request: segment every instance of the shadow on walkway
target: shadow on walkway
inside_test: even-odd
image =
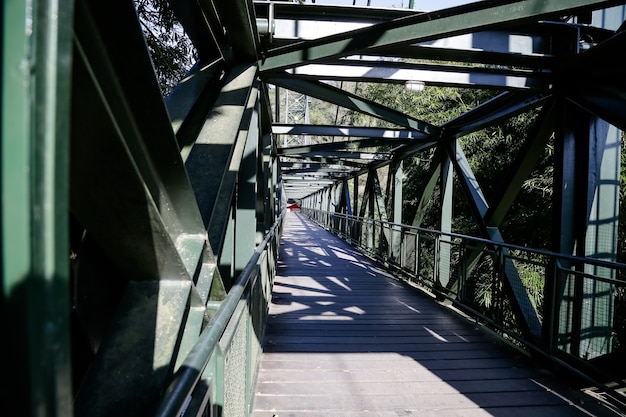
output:
[[[281,245],[281,258],[276,278],[254,401],[253,417],[323,416],[330,417],[377,416],[465,417],[484,416],[565,417],[614,415],[572,389],[561,388],[553,375],[532,365],[525,356],[505,346],[469,321],[442,306],[427,296],[395,279],[374,262],[364,257],[349,245],[297,213],[288,213]]]

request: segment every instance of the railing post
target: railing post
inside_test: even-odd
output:
[[[420,232],[416,230],[415,237],[415,245],[414,249],[415,253],[414,258],[414,272],[415,278],[419,280],[419,258],[420,254],[419,243],[419,238]]]
[[[466,296],[466,289],[467,275],[466,277],[467,269],[467,262],[465,254],[466,252],[466,245],[465,240],[462,240],[459,249],[459,254],[458,277],[458,293],[457,297],[460,302],[465,302]]]
[[[433,266],[433,284],[434,288],[441,288],[439,273],[440,249],[439,247],[440,243],[440,236],[437,234],[435,238],[433,254],[434,263]]]
[[[559,271],[559,261],[554,258],[546,267],[544,290],[544,308],[543,327],[542,332],[544,340],[545,346],[544,348],[549,355],[552,355],[554,350],[554,339],[555,329],[558,328],[558,323],[555,322],[558,320],[556,313],[557,309],[556,305],[557,301],[556,290]],[[548,269],[550,270],[550,274],[548,274]]]
[[[391,223],[387,223],[382,222],[381,246],[386,238],[387,249],[386,254],[387,259],[393,260],[393,255],[391,250],[393,239],[393,231]],[[385,230],[388,233],[385,236]]]
[[[400,233],[400,260],[399,265],[400,263],[400,268],[404,270],[404,268],[406,261],[406,251],[405,232],[405,228],[401,226]]]

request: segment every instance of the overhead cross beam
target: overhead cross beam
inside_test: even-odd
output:
[[[383,128],[359,126],[351,126],[300,124],[288,124],[274,123],[272,127],[272,132],[277,135],[300,135],[323,136],[348,137],[383,138],[388,139],[399,139],[416,140],[429,138],[430,136],[422,132],[408,129],[401,129]]]
[[[343,59],[326,62],[320,62],[297,67],[293,69],[293,73],[302,79],[317,80],[328,80],[350,82],[368,82],[405,84],[412,81],[424,82],[431,86],[440,86],[474,88],[499,88],[507,90],[548,90],[550,77],[548,73],[517,69],[483,68],[455,65],[416,64],[404,62],[397,62],[386,60]]]
[[[437,137],[439,133],[439,128],[428,123],[418,120],[403,113],[335,87],[324,83],[312,81],[303,80],[287,73],[281,74],[272,73],[264,77],[265,82],[276,85],[347,108],[356,111],[376,117],[402,127],[424,133],[432,136]]]
[[[584,9],[589,10],[608,7],[619,2],[603,0],[557,0],[548,2],[541,0],[524,0],[515,2],[483,1],[441,11],[421,14],[394,19],[390,21],[344,34],[335,35],[313,41],[302,42],[289,46],[268,51],[261,63],[261,71],[273,71],[295,67],[323,59],[354,55],[367,55],[369,50],[377,48],[399,46],[415,43],[513,24],[517,25],[546,18],[554,17]]]

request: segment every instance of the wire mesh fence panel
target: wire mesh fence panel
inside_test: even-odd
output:
[[[420,233],[420,237],[418,242],[416,282],[428,288],[433,289],[435,285],[435,270],[436,248],[436,236],[428,233]]]

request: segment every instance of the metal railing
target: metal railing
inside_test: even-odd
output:
[[[279,241],[282,227],[283,214],[282,213],[258,246],[226,297],[200,335],[195,345],[176,372],[154,416],[239,415],[243,416],[249,414],[253,396],[253,391],[260,358],[262,337],[265,327],[278,254]]]
[[[435,295],[439,300],[451,303],[512,342],[553,361],[591,382],[622,409],[626,403],[626,398],[620,393],[626,373],[622,364],[626,348],[626,265],[587,258],[576,257],[468,236],[302,207],[301,212],[322,226],[396,272],[407,281]],[[520,316],[536,318],[537,328],[523,328]],[[519,297],[513,303],[510,297]]]

